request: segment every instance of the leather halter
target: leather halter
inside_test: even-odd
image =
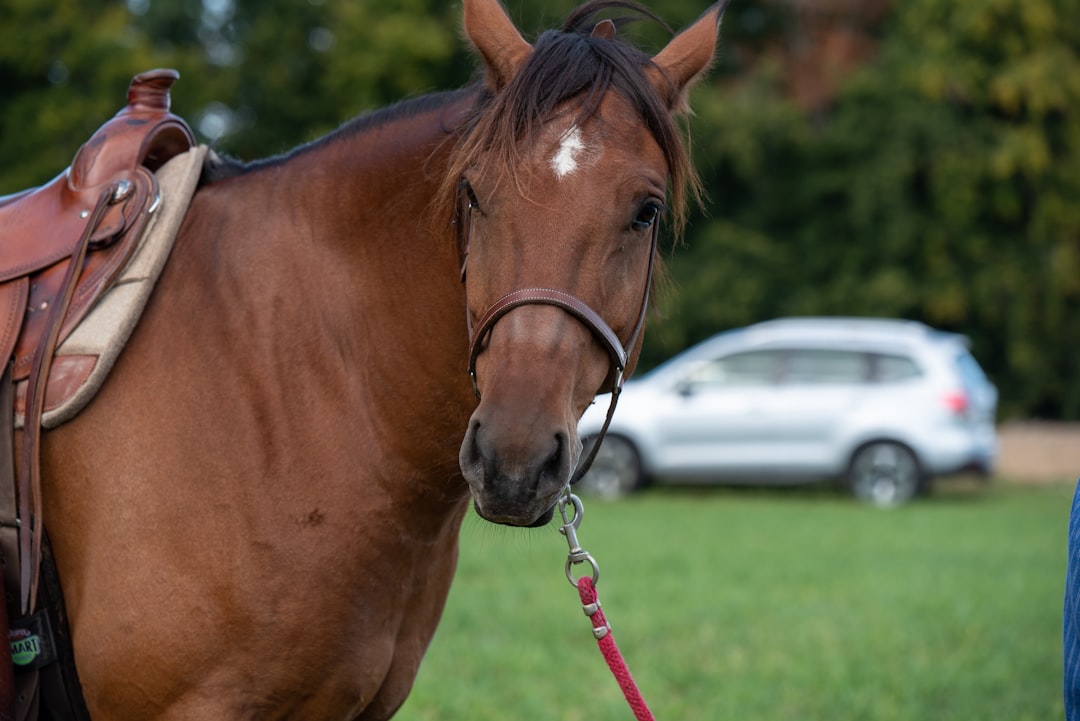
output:
[[[609,426],[622,388],[627,360],[644,327],[658,244],[659,217],[652,225],[646,276],[637,320],[625,344],[596,311],[574,296],[563,291],[547,288],[526,288],[507,293],[492,304],[474,327],[470,313],[466,304],[466,324],[470,339],[468,371],[476,397],[480,399],[475,363],[485,347],[485,340],[498,320],[514,309],[524,305],[549,305],[561,308],[587,327],[608,352],[611,363],[609,372],[596,394],[611,392],[611,400],[603,425],[588,455],[580,461],[569,483],[574,484],[582,478],[591,466]],[[459,203],[459,218],[464,220],[458,224],[461,259],[461,282],[465,283],[471,231],[471,212],[475,205],[468,197],[464,203]]]

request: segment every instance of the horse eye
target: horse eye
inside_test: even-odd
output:
[[[465,193],[468,201],[468,209],[473,210],[479,210],[479,203],[471,184],[463,180],[461,186]]]
[[[642,206],[632,223],[632,228],[637,231],[643,231],[648,229],[655,223],[663,209],[662,205],[654,201],[649,202]]]

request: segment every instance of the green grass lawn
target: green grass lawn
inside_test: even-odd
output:
[[[655,491],[612,504],[588,499],[579,538],[600,564],[599,594],[621,650],[658,721],[732,720],[865,721],[1043,721],[1062,718],[1060,632],[1067,518],[1073,485],[1023,487],[999,481],[987,488],[947,492],[893,511],[871,510],[839,495],[810,491],[758,492],[729,490]],[[459,569],[441,625],[423,665],[413,693],[398,717],[407,721],[524,720],[595,721],[633,719],[597,649],[576,594],[562,572],[568,546],[554,525],[534,531],[493,527],[471,514],[464,523]]]

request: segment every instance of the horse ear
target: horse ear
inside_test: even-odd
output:
[[[615,23],[609,19],[605,19],[596,24],[593,29],[591,34],[592,36],[610,40],[615,38],[617,31]]]
[[[500,4],[498,0],[464,0],[464,23],[466,35],[481,55],[487,67],[487,83],[492,90],[497,91],[507,84],[532,51],[532,46],[524,39]]]
[[[714,56],[721,19],[729,0],[721,0],[704,13],[695,23],[673,38],[666,47],[653,57],[653,67],[649,68],[650,80],[659,93],[667,99],[670,109],[685,109],[688,89],[710,66]]]

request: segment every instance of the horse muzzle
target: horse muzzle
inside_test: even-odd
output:
[[[531,433],[532,423],[501,423],[497,412],[490,413],[482,407],[473,415],[459,454],[460,467],[469,486],[477,513],[490,522],[516,526],[540,526],[549,522],[560,493],[566,485],[580,453],[581,445],[574,429],[563,428],[555,431]]]

